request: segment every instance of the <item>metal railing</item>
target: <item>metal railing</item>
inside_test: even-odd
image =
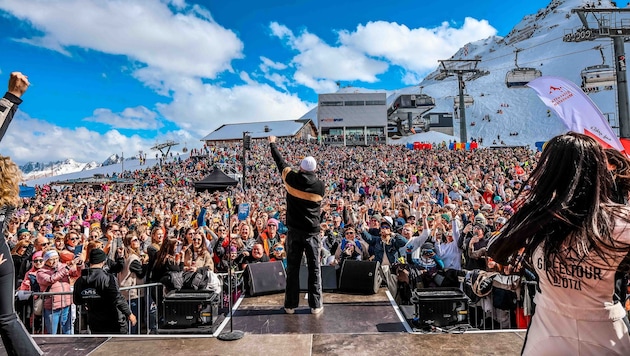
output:
[[[139,285],[119,288],[121,292],[138,290],[137,297],[127,299],[127,303],[137,319],[137,323],[134,327],[129,322],[128,329],[128,334],[138,335],[157,332],[160,322],[163,304],[163,285],[159,283],[150,283]],[[35,316],[33,312],[36,298],[53,298],[68,295],[72,295],[72,291],[64,292],[31,292],[30,303],[24,301],[18,302],[21,320],[30,332],[34,334],[42,334],[47,332],[45,329],[44,310],[41,316]],[[87,312],[83,306],[71,304],[69,313],[72,320],[72,334],[85,334],[90,332],[87,326]],[[219,314],[227,314],[229,294],[227,290],[227,273],[217,273],[220,288],[219,297]],[[235,302],[244,292],[243,271],[236,271],[233,276],[233,296]]]

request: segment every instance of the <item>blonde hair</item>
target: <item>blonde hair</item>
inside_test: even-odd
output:
[[[17,254],[17,251],[22,247],[26,248],[31,244],[30,240],[19,240],[11,251],[12,256],[13,255]]]
[[[22,177],[22,173],[16,164],[8,157],[0,155],[0,206],[4,206],[8,205],[13,206],[18,206],[20,201],[19,194],[19,183]]]

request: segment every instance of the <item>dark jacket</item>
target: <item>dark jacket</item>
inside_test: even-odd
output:
[[[385,253],[390,264],[396,263],[400,255],[400,248],[404,247],[407,244],[408,240],[399,234],[395,234],[390,241],[390,244],[386,245],[383,243],[381,237],[369,234],[366,230],[361,235],[364,241],[366,241],[372,249],[374,253],[374,260],[382,263]]]
[[[308,233],[318,233],[320,229],[321,203],[325,193],[325,186],[323,182],[317,178],[316,173],[299,170],[298,172],[290,168],[281,156],[275,144],[270,144],[272,156],[282,176],[282,180],[287,191],[286,200],[287,200],[286,219],[286,223],[289,228]]]
[[[120,292],[115,276],[106,272],[101,268],[90,268],[76,281],[73,292],[74,302],[77,305],[86,305],[88,313],[88,324],[92,334],[126,334],[128,329],[128,318],[132,313],[125,299]]]

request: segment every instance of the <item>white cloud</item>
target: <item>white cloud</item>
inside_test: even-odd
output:
[[[281,39],[288,39],[291,43],[294,39],[294,36],[292,31],[287,27],[276,22],[272,22],[270,25],[270,29],[271,29],[273,35]]]
[[[158,104],[159,113],[169,120],[176,122],[185,130],[200,138],[206,135],[223,124],[256,121],[266,121],[296,119],[302,116],[310,108],[297,95],[282,93],[267,85],[254,82],[246,73],[241,73],[242,77],[248,80],[247,84],[236,86],[229,88],[198,82],[193,85],[187,85],[186,89],[179,87],[174,90],[173,102],[166,104]],[[185,115],[185,121],[180,117]]]
[[[160,128],[163,126],[157,119],[157,114],[142,105],[134,108],[127,108],[118,114],[111,111],[110,109],[102,108],[95,110],[92,117],[85,118],[84,121],[101,123],[109,125],[113,128],[120,129],[153,130]]]
[[[266,73],[263,77],[273,83],[277,87],[283,89],[284,91],[288,91],[287,86],[288,82],[289,84],[289,80],[286,76],[276,73]]]
[[[354,32],[344,31],[339,31],[339,41],[343,46],[347,46],[370,56],[385,59],[390,63],[401,67],[415,74],[424,74],[435,69],[438,65],[438,60],[450,58],[460,48],[467,43],[491,36],[496,35],[497,31],[485,20],[478,20],[467,17],[460,28],[453,28],[447,21],[435,28],[417,28],[411,29],[406,26],[395,23],[381,21],[369,22],[365,25],[359,25]]]
[[[210,78],[215,78],[217,74],[226,70],[232,70],[231,61],[242,57],[243,44],[235,33],[223,27],[214,21],[206,10],[198,6],[185,7],[185,1],[170,1],[175,13],[166,3],[158,0],[59,0],[55,1],[39,0],[28,1],[16,0],[0,1],[0,8],[20,19],[24,20],[45,34],[41,37],[19,40],[41,46],[69,55],[73,46],[112,54],[123,55],[152,67],[173,73]]]
[[[148,150],[154,143],[154,139],[144,139],[137,135],[126,136],[114,129],[101,134],[84,127],[64,128],[39,119],[32,118],[23,112],[19,110],[1,143],[0,148],[4,155],[8,155],[15,161],[21,164],[31,161],[39,162],[46,161],[62,160],[72,158],[80,162],[101,161],[114,153],[127,152],[134,154],[140,150]]]
[[[403,71],[401,78],[405,84],[415,84],[427,73],[437,67],[439,59],[447,59],[460,48],[467,43],[495,35],[497,31],[484,20],[466,18],[461,28],[455,28],[446,22],[435,28],[417,28],[411,29],[404,25],[382,21],[369,22],[365,25],[359,25],[354,32],[346,30],[339,31],[338,46],[332,46],[326,43],[317,36],[305,31],[296,36],[287,26],[274,22],[270,24],[271,34],[282,40],[291,48],[298,52],[291,61],[291,66],[296,69],[292,78],[297,84],[306,86],[318,92],[336,91],[337,87],[334,83],[338,81],[358,81],[373,83],[378,81],[377,75],[387,72],[389,64],[401,67]],[[268,71],[271,67],[264,58],[262,64]]]
[[[261,63],[260,67],[263,71],[269,68],[277,70],[283,70],[287,68],[287,65],[283,63],[277,62],[275,62],[268,58],[260,55]]]
[[[259,67],[263,74],[263,77],[274,84],[277,87],[287,91],[287,84],[289,83],[289,79],[284,75],[277,73],[273,73],[274,70],[281,71],[287,69],[288,67],[285,63],[275,62],[268,58],[260,55],[261,63]]]
[[[294,35],[292,31],[283,25],[274,22],[269,25],[272,35],[284,40],[289,46],[299,52],[291,61],[291,65],[296,69],[293,79],[299,84],[312,88],[317,92],[328,91],[329,89],[336,90],[335,80],[354,81],[360,81],[372,83],[377,81],[377,75],[385,72],[388,68],[388,64],[382,61],[368,57],[362,52],[347,46],[332,47],[313,34],[305,30],[298,36]]]

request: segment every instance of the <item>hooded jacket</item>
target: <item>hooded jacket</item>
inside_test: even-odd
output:
[[[36,280],[40,287],[40,291],[45,292],[57,293],[62,292],[70,292],[71,290],[70,277],[78,277],[80,274],[80,267],[75,267],[69,268],[64,264],[60,262],[56,266],[52,267],[45,265],[36,272]],[[65,295],[55,295],[44,298],[44,309],[49,310],[57,310],[62,308],[71,306],[73,303],[72,295],[67,294]]]
[[[270,142],[272,156],[282,176],[282,180],[287,191],[286,200],[287,200],[286,219],[287,226],[292,229],[308,233],[318,233],[320,229],[321,203],[325,193],[325,187],[323,182],[313,172],[301,171],[296,171],[289,167],[280,154],[275,144]]]
[[[92,333],[97,334],[118,333],[123,334],[127,333],[128,326],[127,320],[132,313],[125,299],[120,292],[116,280],[115,276],[106,272],[101,268],[88,268],[75,283],[73,292],[75,304],[80,305],[85,304],[88,308],[88,324]]]

